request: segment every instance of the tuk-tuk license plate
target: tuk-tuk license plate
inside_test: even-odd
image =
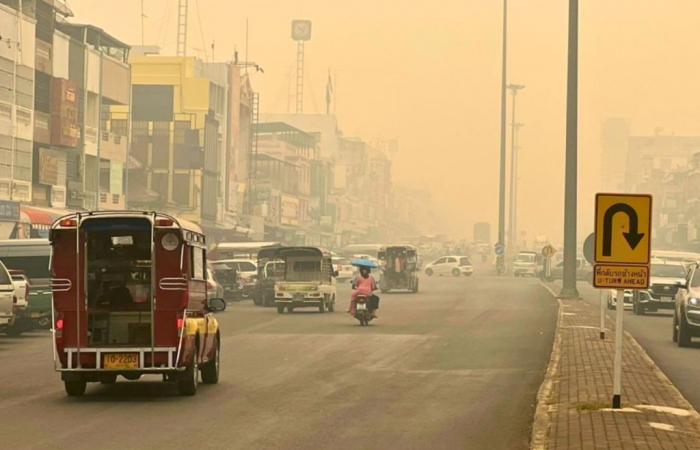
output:
[[[108,353],[103,355],[103,367],[106,369],[137,369],[139,364],[139,355],[136,353]]]

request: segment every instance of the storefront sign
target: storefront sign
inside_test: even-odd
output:
[[[297,225],[299,222],[299,200],[295,198],[291,197],[283,196],[281,199],[281,223],[287,225]]]
[[[12,201],[0,200],[0,221],[16,222],[20,220],[20,206],[19,202]]]

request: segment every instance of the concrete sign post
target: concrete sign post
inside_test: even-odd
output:
[[[610,194],[598,193],[595,199],[595,263],[593,275],[593,283],[596,288],[616,289],[615,352],[614,359],[612,408],[621,409],[622,362],[624,302],[626,289],[646,289],[649,283],[649,265],[651,249],[651,224],[652,196],[643,194]],[[604,318],[601,313],[601,338],[604,338]],[[601,312],[604,310],[601,297]]]

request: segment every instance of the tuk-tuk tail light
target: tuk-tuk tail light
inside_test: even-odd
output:
[[[62,338],[62,336],[64,328],[64,320],[62,316],[63,315],[60,315],[55,324],[55,334],[57,338]]]
[[[74,219],[64,219],[59,222],[59,226],[62,227],[76,227],[77,225],[77,221]]]
[[[157,219],[155,223],[157,227],[171,227],[174,225],[174,221],[170,219]]]

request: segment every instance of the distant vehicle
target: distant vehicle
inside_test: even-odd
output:
[[[216,277],[224,287],[224,298],[228,300],[239,300],[253,297],[257,275],[257,261],[249,259],[225,259],[212,261],[210,263]]]
[[[536,276],[538,272],[538,253],[531,251],[520,251],[515,257],[513,264],[513,273],[515,277],[526,276]]]
[[[216,384],[219,378],[220,346],[219,324],[212,313],[226,308],[223,298],[208,298],[206,286],[206,259],[205,237],[197,225],[160,213],[128,211],[107,211],[72,214],[59,219],[51,226],[50,239],[53,250],[51,269],[53,275],[52,284],[56,314],[53,329],[54,369],[59,372],[68,396],[82,396],[88,382],[114,383],[119,375],[133,381],[144,375],[160,375],[165,382],[175,382],[181,395],[195,395],[200,375],[204,384]]]
[[[605,294],[606,298],[607,308],[611,310],[616,309],[617,301],[617,289],[608,289]],[[633,294],[632,290],[624,290],[624,296],[623,305],[624,309],[632,309],[633,305]]]
[[[213,261],[221,260],[242,259],[256,260],[259,251],[264,248],[269,247],[278,247],[282,244],[278,242],[223,242],[215,245],[211,250],[209,259]]]
[[[675,298],[675,305],[673,321],[673,341],[677,343],[679,347],[689,347],[693,337],[700,337],[700,269],[698,264],[694,264],[690,269],[685,282],[680,286]]]
[[[593,268],[584,258],[578,257],[576,261],[576,280],[587,281],[592,282]],[[551,270],[551,278],[555,280],[563,279],[564,262],[560,261],[554,264]]]
[[[331,312],[335,311],[336,295],[335,276],[330,253],[315,247],[285,247],[277,250],[273,256],[275,260],[284,261],[285,272],[283,279],[275,282],[275,304],[280,315],[286,310],[290,313],[296,308],[303,307],[317,307],[320,313]]]
[[[51,324],[52,304],[52,294],[50,284],[51,275],[49,269],[49,264],[51,256],[51,247],[48,239],[16,239],[12,240],[0,240],[0,259],[10,271],[17,271],[27,277],[30,288],[26,307],[20,311],[20,322],[24,328],[49,328]]]
[[[12,325],[7,328],[6,333],[11,336],[18,336],[23,332],[33,328],[32,323],[28,316],[27,311],[30,286],[27,278],[21,271],[13,270],[8,270],[12,280],[14,288],[13,308],[14,320]]]
[[[391,290],[398,289],[408,290],[414,293],[418,292],[419,288],[419,281],[418,274],[419,270],[418,259],[418,252],[416,247],[412,245],[392,245],[381,248],[378,254],[382,274],[380,287],[382,292],[387,292]]]
[[[209,264],[207,270],[207,292],[208,296],[215,298],[224,298],[224,290],[223,286],[218,281],[213,270]]]
[[[451,275],[455,277],[464,276],[472,276],[474,269],[468,256],[455,256],[444,256],[426,265],[424,271],[427,276],[438,276]]]
[[[15,288],[9,273],[3,263],[0,261],[0,331],[7,331],[13,324],[15,319],[14,314],[14,292]]]
[[[338,276],[335,278],[339,281],[346,281],[352,279],[355,275],[355,267],[351,263],[349,259],[342,257],[333,257],[332,261],[334,268],[338,273]]]
[[[650,284],[648,289],[644,290],[635,290],[633,298],[633,312],[638,315],[644,315],[647,311],[654,312],[660,309],[674,310],[675,306],[675,298],[680,286],[685,285],[687,273],[685,265],[681,262],[661,260],[651,260]]]
[[[280,260],[272,260],[266,262],[262,265],[258,265],[258,277],[255,289],[254,299],[254,304],[259,306],[270,307],[275,306],[275,284],[284,279],[285,269],[285,262]]]

